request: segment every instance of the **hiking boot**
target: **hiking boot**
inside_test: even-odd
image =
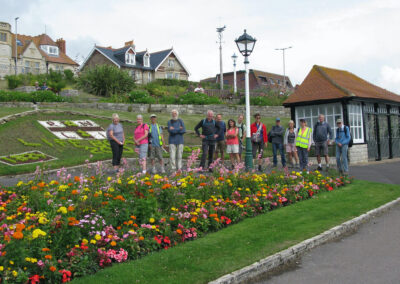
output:
[[[330,165],[328,163],[326,166],[326,171],[328,172],[330,168]]]
[[[261,172],[262,172],[262,166],[260,164],[258,167],[258,171]]]
[[[322,171],[322,166],[318,166],[317,169],[318,171]]]

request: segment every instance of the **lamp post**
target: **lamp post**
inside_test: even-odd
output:
[[[18,57],[17,50],[17,44],[18,46],[17,41],[17,21],[19,18],[20,17],[16,17],[15,20],[15,75],[17,75],[17,55]]]
[[[283,87],[285,91],[286,89],[286,83],[285,68],[285,50],[288,49],[292,48],[292,46],[288,46],[290,47],[281,48],[277,48],[274,50],[281,50],[283,53]]]
[[[237,84],[236,69],[236,61],[238,57],[235,53],[231,56],[231,57],[233,61],[234,73],[234,92],[236,95],[237,91]]]
[[[247,34],[245,29],[244,34],[239,37],[235,41],[240,52],[245,58],[244,62],[245,68],[245,92],[246,114],[246,145],[245,162],[246,170],[250,171],[253,167],[252,147],[251,143],[250,120],[250,103],[249,80],[249,76],[248,65],[249,63],[248,58],[253,51],[256,39]]]
[[[226,28],[225,24],[223,27],[217,28],[217,30],[219,41],[220,60],[220,89],[223,90],[223,73],[222,56],[222,33]]]

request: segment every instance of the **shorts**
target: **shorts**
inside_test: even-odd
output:
[[[328,145],[327,141],[323,141],[325,142],[315,142],[315,154],[318,156],[322,155],[321,154],[321,152],[324,156],[328,155]]]
[[[297,152],[297,147],[296,149],[295,143],[290,143],[286,144],[286,152],[288,153]]]
[[[239,145],[237,144],[228,144],[227,147],[227,153],[229,154],[233,153],[231,154],[235,154],[239,153]]]
[[[136,146],[137,151],[138,149],[139,158],[142,159],[146,159],[147,157],[148,149],[148,145],[147,143],[145,144],[141,144],[138,146]]]
[[[264,144],[265,146],[264,142],[252,142],[252,149],[253,159],[259,158],[258,157],[258,153],[262,157],[264,149]]]
[[[222,141],[216,141],[215,147],[215,151],[218,152],[224,152],[226,145],[226,144],[225,140],[220,140]]]
[[[158,159],[160,161],[162,160],[163,156],[163,151],[161,147],[154,147],[150,145],[149,150],[149,157],[151,160]]]

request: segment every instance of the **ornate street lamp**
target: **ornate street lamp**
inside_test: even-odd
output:
[[[237,84],[236,69],[236,61],[238,57],[235,53],[231,56],[231,57],[233,61],[234,73],[234,92],[236,95],[237,91]]]
[[[250,120],[250,103],[249,80],[249,76],[248,65],[249,63],[248,58],[253,51],[256,39],[247,34],[245,29],[244,34],[239,37],[235,41],[240,52],[245,58],[244,62],[245,68],[245,92],[246,114],[246,147],[245,162],[246,170],[250,170],[253,168],[252,147],[251,143]]]

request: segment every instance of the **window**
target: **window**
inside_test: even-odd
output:
[[[273,78],[270,78],[270,82],[273,86],[275,83],[275,82]]]
[[[174,63],[175,63],[173,59],[168,59],[168,67],[174,68],[172,67],[174,67]]]
[[[151,72],[149,72],[148,75],[148,82],[151,82],[152,78]]]
[[[353,103],[348,105],[348,111],[350,128],[354,143],[362,143],[364,142],[363,123],[362,110],[361,103]]]
[[[35,64],[34,69],[35,67],[34,72],[35,74],[39,74],[40,72],[40,63],[39,62],[35,62]]]
[[[267,85],[268,83],[268,81],[266,77],[260,76],[259,75],[259,79],[260,79],[262,84]]]
[[[174,77],[173,73],[169,72],[167,72],[165,76],[166,76],[166,79],[173,79]]]
[[[30,67],[30,61],[25,61],[25,72],[26,74],[31,72]]]
[[[146,67],[150,67],[150,56],[146,54],[144,57],[144,66]]]
[[[6,42],[7,40],[7,34],[5,33],[0,33],[0,41]]]
[[[318,120],[319,114],[325,114],[325,121],[331,126],[333,133],[334,138],[336,134],[336,120],[343,117],[341,104],[337,103],[333,104],[315,105],[296,107],[295,111],[296,117],[296,127],[300,127],[299,119],[303,118],[306,120],[308,127],[314,128],[314,126]]]
[[[135,70],[130,70],[130,72],[129,72],[133,80],[136,80],[136,74]]]
[[[41,45],[40,48],[48,54],[51,55],[57,56],[59,55],[59,51],[58,47],[54,46],[45,45]]]
[[[135,54],[131,53],[127,53],[126,52],[125,59],[126,64],[134,65],[135,63]]]
[[[175,73],[175,79],[179,80],[179,73]]]

